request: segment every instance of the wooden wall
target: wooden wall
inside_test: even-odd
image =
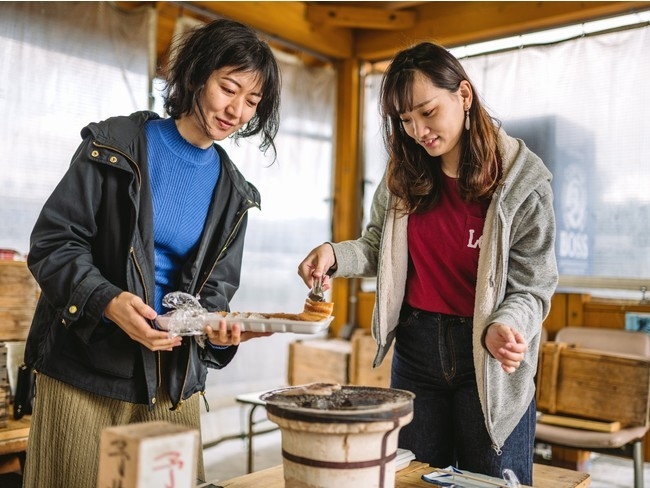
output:
[[[650,303],[643,304],[638,300],[627,300],[592,297],[588,294],[574,293],[556,293],[552,300],[551,310],[544,324],[549,334],[549,339],[553,339],[559,329],[566,326],[580,326],[625,329],[625,312],[650,313]]]

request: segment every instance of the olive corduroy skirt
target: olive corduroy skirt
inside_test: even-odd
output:
[[[116,400],[93,394],[41,374],[36,374],[36,395],[34,402],[22,488],[92,488],[96,487],[100,453],[99,448],[101,432],[105,427],[160,420],[176,423],[200,430],[199,393],[185,401],[181,409],[170,411],[171,403],[165,388],[159,389],[155,408],[150,411],[147,405],[135,404]],[[204,479],[203,457],[199,449],[197,472],[199,479]]]

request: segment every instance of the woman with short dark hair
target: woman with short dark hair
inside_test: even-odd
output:
[[[153,112],[138,112],[87,125],[82,131],[83,140],[63,178],[45,204],[32,232],[28,264],[42,291],[26,345],[25,362],[37,371],[35,397],[23,486],[34,488],[86,488],[97,485],[100,434],[105,427],[158,420],[173,422],[196,429],[200,427],[199,397],[204,394],[207,368],[221,369],[231,361],[240,342],[265,334],[242,332],[238,325],[206,327],[204,341],[174,335],[156,328],[156,316],[167,311],[162,297],[175,290],[198,296],[202,307],[209,311],[227,311],[240,282],[241,264],[248,210],[261,206],[258,190],[246,180],[216,141],[261,134],[261,150],[272,148],[279,121],[280,73],[271,49],[250,28],[230,20],[218,20],[190,32],[173,54],[167,79],[168,91],[165,105],[171,117],[163,120]],[[203,475],[202,453],[197,468],[200,479]]]

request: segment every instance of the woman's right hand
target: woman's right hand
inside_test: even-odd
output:
[[[522,334],[515,329],[504,324],[496,323],[491,323],[487,330],[485,338],[485,344],[488,351],[492,356],[500,362],[503,370],[509,374],[513,373],[518,369],[525,358],[525,354],[528,349],[528,346]]]
[[[168,332],[157,330],[152,328],[148,320],[154,320],[157,316],[156,311],[143,302],[141,298],[129,292],[124,291],[110,301],[106,307],[104,312],[104,316],[119,326],[132,339],[138,342],[153,351],[165,350],[170,351],[181,344],[182,340],[180,336],[172,337]]]
[[[323,278],[323,290],[329,289],[328,277],[327,273],[332,267],[336,265],[336,260],[332,246],[328,243],[325,243],[315,248],[314,248],[300,264],[298,268],[298,273],[308,287],[312,287],[314,278]]]

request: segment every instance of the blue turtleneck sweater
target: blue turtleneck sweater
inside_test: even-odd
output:
[[[172,291],[177,291],[177,281],[182,267],[198,246],[204,227],[207,214],[221,170],[221,164],[218,152],[212,147],[203,150],[187,142],[177,130],[174,119],[168,118],[149,121],[146,126],[150,175],[153,198],[154,223],[155,277],[155,302],[152,307],[159,313],[167,312],[162,305],[163,296]]]

